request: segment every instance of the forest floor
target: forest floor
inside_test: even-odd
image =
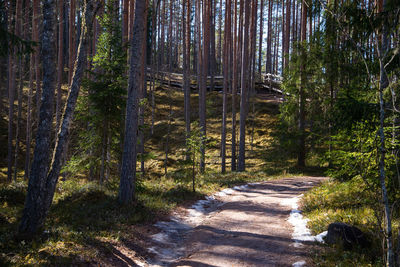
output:
[[[278,141],[279,135],[277,131],[280,97],[272,94],[262,93],[256,96],[249,115],[247,131],[246,172],[240,173],[234,172],[220,173],[220,148],[219,144],[221,124],[221,94],[214,92],[208,93],[207,108],[207,134],[212,145],[207,149],[207,168],[205,173],[196,175],[196,193],[191,192],[191,183],[185,167],[180,164],[185,151],[183,135],[184,129],[183,108],[183,93],[178,90],[167,90],[158,87],[155,93],[156,110],[155,115],[154,135],[148,137],[146,148],[152,155],[146,162],[146,175],[138,175],[137,202],[135,206],[120,206],[116,201],[119,182],[117,172],[112,172],[109,181],[102,186],[96,181],[86,179],[84,172],[71,175],[67,179],[59,181],[52,207],[48,216],[43,234],[30,243],[16,241],[15,236],[23,209],[27,185],[23,178],[22,161],[19,168],[17,182],[6,183],[6,164],[4,150],[0,151],[3,163],[0,168],[0,266],[133,266],[148,259],[156,261],[152,252],[157,249],[153,237],[161,232],[154,223],[166,221],[177,213],[185,217],[191,206],[222,190],[251,183],[277,180],[288,177],[313,176],[321,176],[324,170],[318,167],[317,153],[312,154],[308,162],[310,168],[300,169],[295,167],[296,159],[291,152],[281,148]],[[220,219],[227,222],[217,229],[227,235],[237,230],[241,238],[229,237],[238,241],[259,239],[264,236],[268,243],[272,242],[267,231],[275,232],[275,227],[262,229],[259,225],[272,223],[268,219],[274,209],[279,209],[274,214],[282,228],[282,240],[277,242],[285,243],[289,246],[287,251],[294,255],[290,260],[297,260],[296,251],[290,246],[291,227],[286,220],[290,212],[290,206],[282,207],[275,202],[267,203],[271,200],[278,201],[280,193],[291,198],[307,188],[293,182],[285,191],[279,192],[279,188],[264,200],[265,193],[272,189],[260,188],[260,195],[256,192],[236,192],[237,196],[216,197],[223,203],[230,203],[229,198],[232,197],[232,203],[218,206],[213,216],[201,218],[203,228],[189,225],[194,241],[210,229],[206,228],[216,224],[220,215],[230,217],[229,208],[234,209],[232,205],[237,205],[237,216],[230,224],[224,216]],[[172,113],[168,167],[168,174],[164,173],[165,169],[165,143],[171,109]],[[261,215],[260,221],[248,230],[235,227],[249,219],[241,216],[245,213],[249,216]],[[7,128],[5,114],[0,122],[0,144],[5,148]],[[194,243],[177,247],[178,257],[187,256],[192,252],[181,248],[195,248]],[[193,103],[192,120],[197,119],[197,94],[193,94],[190,102]],[[230,155],[231,135],[227,134],[227,155]],[[244,246],[242,253],[250,254],[249,250],[262,251]],[[163,252],[167,253],[175,249],[165,248]],[[219,243],[218,232],[213,242]],[[21,154],[19,158],[23,160],[25,155]],[[200,254],[193,254],[197,257],[204,257]],[[228,117],[228,126],[232,123]],[[116,163],[112,162],[111,166],[115,167]],[[192,237],[187,235],[186,241]],[[262,212],[263,207],[268,208]]]

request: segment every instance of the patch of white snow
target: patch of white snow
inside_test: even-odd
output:
[[[285,205],[291,206],[292,210],[289,217],[288,221],[295,227],[292,234],[292,238],[295,242],[294,246],[296,247],[300,246],[302,241],[311,241],[324,242],[323,237],[328,233],[322,233],[316,236],[313,236],[310,231],[307,227],[308,220],[303,217],[300,210],[298,208],[298,200],[304,195],[300,195],[293,198],[287,199],[281,203]]]
[[[307,263],[304,261],[300,261],[293,263],[292,266],[295,267],[300,267],[305,265]]]

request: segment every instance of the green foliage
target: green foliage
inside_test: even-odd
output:
[[[280,126],[281,145],[289,151],[295,152],[299,149],[297,141],[299,137],[298,125],[299,115],[298,111],[299,93],[300,87],[303,87],[304,96],[307,101],[305,101],[306,119],[306,138],[308,143],[313,145],[319,137],[326,132],[329,116],[329,95],[326,86],[323,82],[323,66],[320,58],[322,57],[320,44],[316,43],[304,44],[297,44],[296,50],[292,56],[289,68],[285,73],[284,79],[282,87],[284,92],[288,94],[285,98],[285,102],[280,107],[280,116],[281,122]],[[304,74],[306,78],[305,83],[301,84],[301,66],[304,66]],[[308,50],[307,55],[303,56],[301,51]]]
[[[105,161],[105,168],[110,168],[113,162],[119,162],[121,151],[122,133],[124,118],[126,87],[127,86],[125,74],[127,66],[126,54],[122,44],[121,29],[121,23],[115,19],[115,8],[114,1],[108,1],[106,7],[106,11],[102,17],[98,17],[102,31],[97,42],[96,49],[96,54],[93,58],[93,63],[92,70],[88,72],[88,77],[83,82],[82,93],[79,98],[76,115],[76,129],[74,137],[77,139],[77,146],[73,149],[80,152],[73,155],[64,171],[75,174],[83,170],[88,171],[93,175],[104,175],[99,172],[105,171],[101,167],[102,161]]]

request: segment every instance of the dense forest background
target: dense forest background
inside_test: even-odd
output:
[[[369,264],[392,266],[400,263],[400,219],[399,125],[399,30],[400,6],[397,0],[258,1],[246,0],[30,0],[0,1],[0,145],[0,198],[1,260],[5,263],[57,264],[59,260],[69,262],[74,256],[51,257],[63,253],[74,255],[83,247],[88,251],[87,258],[93,258],[96,249],[88,247],[97,237],[119,239],[121,230],[131,225],[151,222],[167,213],[177,205],[196,199],[226,186],[283,175],[329,175],[332,180],[306,195],[303,205],[313,231],[322,231],[330,222],[342,221],[356,225],[369,233],[373,245],[368,251],[358,250],[341,253],[329,251],[317,260],[329,266],[334,260],[325,255],[333,255],[345,264],[353,257],[356,267]],[[61,239],[70,244],[68,248],[51,251],[52,244],[59,244]]]

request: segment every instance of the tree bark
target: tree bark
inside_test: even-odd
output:
[[[289,62],[289,52],[290,34],[290,30],[291,12],[291,4],[290,0],[286,0],[286,13],[285,26],[284,53],[284,59],[283,57],[284,63],[284,68],[285,70],[288,66]]]
[[[75,10],[76,12],[75,0],[70,0],[70,4],[69,23],[69,70],[68,81],[68,85],[70,85],[72,80],[73,71],[75,56],[74,58],[75,52]]]
[[[232,133],[231,144],[232,142],[231,149],[231,171],[236,171],[236,115],[236,100],[238,81],[238,51],[239,47],[238,44],[237,21],[238,16],[237,15],[237,0],[235,0],[234,5],[234,30],[233,53],[233,70],[232,93],[231,99],[232,105]]]
[[[122,204],[128,204],[132,202],[135,196],[136,168],[137,150],[136,146],[138,126],[138,93],[140,89],[141,74],[141,57],[146,55],[141,55],[141,49],[142,45],[145,40],[145,18],[143,17],[146,7],[146,0],[135,0],[135,13],[133,29],[133,37],[130,41],[130,63],[128,89],[128,96],[126,110],[125,131],[121,173],[119,190],[118,201]]]
[[[379,61],[380,71],[379,92],[380,114],[380,126],[379,130],[380,144],[379,175],[381,189],[384,207],[385,221],[385,234],[387,249],[386,262],[386,266],[391,267],[395,265],[394,259],[392,234],[391,209],[389,203],[389,199],[387,190],[386,186],[385,157],[386,152],[385,145],[384,123],[385,121],[385,106],[383,93],[385,89],[389,86],[389,81],[386,73],[385,66],[385,61],[389,47],[389,41],[387,29],[383,23],[381,36],[379,36],[381,42],[381,46],[379,48]],[[379,9],[379,13],[387,10],[387,0],[382,0],[378,3],[382,6]]]
[[[40,109],[42,93],[41,90],[41,74],[40,61],[41,59],[40,48],[40,44],[34,48],[35,52],[34,51],[35,57],[35,68],[36,78],[35,76],[36,84],[36,114],[36,128],[38,128],[38,126],[40,119]],[[34,24],[32,28],[32,33],[34,36],[33,41],[40,43],[39,42],[39,24],[41,20],[40,17],[40,1],[38,0],[33,0],[33,16]]]
[[[271,51],[272,51],[271,47],[272,43],[272,11],[273,1],[269,1],[268,6],[268,28],[267,43],[266,62],[266,73],[271,73],[272,69],[271,64],[272,66],[272,55]]]
[[[56,11],[56,7],[55,0],[43,0],[43,29],[41,41],[42,45],[42,50],[41,52],[43,64],[43,87],[42,89],[43,97],[40,109],[40,118],[37,131],[34,155],[25,206],[19,229],[19,233],[31,236],[37,232],[42,227],[44,219],[46,215],[45,205],[44,201],[46,192],[46,180],[45,178],[49,168],[50,151],[53,113],[54,91],[56,87],[55,79],[56,77],[56,63],[55,65],[56,51],[55,47],[56,41],[56,33],[55,29],[56,21],[55,17]]]
[[[259,0],[261,1],[260,10],[260,14],[259,19],[260,17],[259,35],[259,47],[258,64],[258,71],[261,75],[262,61],[262,53],[263,35],[263,25],[264,19],[263,15],[264,9],[264,0]]]
[[[62,92],[61,88],[62,84],[63,64],[63,47],[64,19],[64,11],[63,13],[64,0],[60,0],[58,1],[59,15],[59,29],[58,50],[58,56],[57,77],[57,89],[56,110],[56,132],[57,134],[59,128],[61,117],[61,110]]]
[[[184,78],[183,76],[184,104],[184,115],[185,119],[186,139],[186,159],[189,160],[190,158],[188,145],[187,140],[190,136],[190,76],[190,30],[191,22],[190,24],[191,6],[191,0],[184,0],[183,13],[183,21],[184,25],[183,34],[183,72]]]
[[[7,179],[8,183],[12,181],[13,167],[14,152],[13,147],[13,139],[14,135],[13,131],[14,113],[14,107],[16,84],[15,86],[16,69],[17,65],[15,61],[16,61],[16,53],[15,49],[11,49],[9,53],[8,71],[8,86],[9,90],[8,94],[9,100],[8,125],[8,151],[7,158],[8,164]],[[9,25],[12,25],[12,17],[15,21],[14,33],[18,36],[18,28],[17,26],[18,22],[18,18],[17,14],[20,12],[18,10],[21,5],[22,0],[18,0],[16,7],[16,11],[14,16],[13,6],[11,3],[9,7],[10,21]]]
[[[53,114],[54,90],[56,87],[56,66],[55,62],[56,54],[55,44],[56,40],[55,28],[56,22],[55,13],[55,0],[45,0],[43,4],[43,26],[42,43],[43,75],[43,99],[40,112],[40,119],[36,140],[36,144],[26,200],[23,215],[19,229],[19,233],[26,238],[30,238],[42,228],[53,199],[54,194],[60,171],[62,166],[63,158],[68,140],[74,110],[79,92],[80,84],[83,73],[86,66],[87,48],[89,37],[90,28],[94,14],[93,2],[89,0],[85,2],[85,17],[82,26],[82,37],[80,41],[75,69],[63,115],[61,126],[59,130],[55,146],[51,163],[49,168],[52,120]]]
[[[223,83],[223,101],[222,120],[221,143],[221,172],[224,173],[226,172],[226,132],[227,110],[227,95],[230,79],[230,61],[229,57],[230,47],[231,39],[230,41],[231,23],[231,0],[227,0],[226,5],[224,37],[223,65],[224,82]]]
[[[306,79],[305,72],[306,50],[305,46],[306,46],[305,42],[307,41],[306,33],[307,23],[307,5],[303,0],[302,5],[301,28],[301,33],[302,51],[301,49],[302,56],[300,69],[301,73],[301,82],[299,92],[299,122],[298,128],[299,126],[298,155],[298,163],[297,163],[299,167],[305,167],[305,155],[306,157],[305,148],[305,94],[304,90],[305,90]]]
[[[238,171],[245,171],[245,133],[247,110],[247,101],[248,87],[249,67],[249,31],[250,9],[250,5],[251,5],[249,0],[245,0],[245,7],[244,32],[243,36],[242,57],[241,85],[240,113],[240,129],[239,150],[238,167]]]

